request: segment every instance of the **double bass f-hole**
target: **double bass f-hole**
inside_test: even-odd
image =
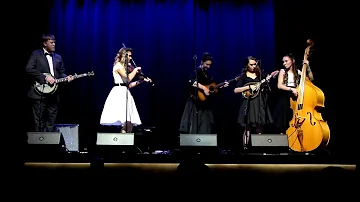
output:
[[[296,120],[295,122],[292,126],[296,128],[300,128],[305,121],[306,121],[307,117],[303,117],[296,115]],[[313,120],[313,116],[311,112],[307,112],[307,115],[309,115],[309,121],[312,126],[315,126],[316,125],[316,121]]]
[[[309,120],[311,125],[313,126],[317,123],[314,121],[313,120],[312,116],[313,118],[313,116],[311,112],[307,112],[307,113],[309,116]]]

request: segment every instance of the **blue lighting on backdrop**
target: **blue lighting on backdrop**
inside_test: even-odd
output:
[[[122,43],[134,49],[134,61],[143,68],[143,72],[154,80],[155,86],[143,84],[132,91],[142,120],[145,125],[155,126],[161,131],[177,131],[185,102],[188,96],[186,89],[187,79],[194,67],[193,55],[198,55],[197,66],[203,52],[210,52],[214,58],[213,66],[210,72],[221,82],[227,79],[231,79],[240,73],[243,66],[243,60],[247,55],[252,55],[261,59],[263,69],[268,73],[276,68],[274,15],[273,4],[271,0],[256,3],[220,2],[212,1],[205,6],[196,1],[121,1],[117,0],[75,1],[55,0],[50,13],[49,31],[57,37],[57,52],[63,56],[68,74],[95,71],[95,77],[79,80],[67,86],[62,95],[62,105],[67,106],[61,111],[59,122],[70,122],[79,123],[83,127],[82,131],[93,131],[99,124],[100,116],[104,102],[113,85],[112,66],[116,52],[121,48]],[[239,103],[233,92],[235,84],[222,91],[222,102],[226,107],[219,111],[219,116],[225,116],[229,118],[218,123],[224,127],[221,131],[225,132],[232,128],[231,124],[236,124]],[[73,115],[69,117],[68,114],[75,111]]]

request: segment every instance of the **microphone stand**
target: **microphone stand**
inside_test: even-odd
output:
[[[259,95],[259,105],[258,116],[259,126],[257,126],[259,130],[261,126],[260,127],[261,121],[261,108],[262,96],[262,92],[263,88],[262,90],[261,87],[262,84],[260,82],[259,90],[260,90]],[[263,70],[261,68],[261,58],[257,63],[258,66],[260,71],[259,77],[259,81],[261,82],[262,80],[262,76]],[[259,133],[259,131],[256,132]],[[261,132],[262,134],[262,131]]]
[[[196,119],[196,125],[195,123],[196,129],[196,134],[198,134],[198,127],[199,129],[198,122],[198,110],[197,106],[198,98],[199,85],[197,71],[197,58],[196,53],[193,57],[194,63],[194,69],[196,84],[195,99]]]
[[[39,102],[38,117],[38,127],[37,125],[38,129],[37,127],[38,132],[44,132],[44,126],[45,124],[44,125],[42,118],[43,120],[43,116],[44,112],[42,110],[42,104],[44,97],[43,92],[45,87],[43,86],[45,85],[42,85],[42,89]]]
[[[264,89],[264,88],[262,89],[260,85],[260,87],[259,91],[260,89],[259,95],[260,99],[259,103],[258,120],[261,121],[261,103],[263,98],[264,100],[264,104],[265,110],[267,107],[267,97],[262,98],[262,92]],[[263,70],[261,68],[261,59],[258,61],[260,72],[259,78],[260,82],[262,81],[262,76]],[[269,84],[267,79],[265,77],[265,80],[267,88],[268,89],[271,91]],[[258,128],[262,130],[262,125],[261,128]],[[259,84],[261,85],[263,84]],[[265,111],[266,114],[266,110]],[[266,94],[265,95],[266,97]],[[262,131],[261,132],[262,134]]]
[[[130,81],[129,78],[128,61],[128,54],[126,51],[125,61],[125,65],[126,77],[127,77],[125,82],[124,82],[126,85],[126,106],[125,113],[126,117],[124,125],[125,123],[125,126],[124,128],[127,134],[128,130],[128,115],[127,117],[128,113],[128,94]]]
[[[243,136],[243,142],[244,150],[247,150],[249,145],[248,146],[250,139],[249,141],[250,137],[250,133],[248,137],[247,131],[248,133],[248,129],[250,124],[249,125],[248,115],[249,109],[248,111],[249,106],[250,98],[251,97],[246,98],[246,102],[245,106],[244,113],[245,126]],[[249,84],[249,90],[251,94],[252,92],[252,88],[251,90],[250,86]],[[250,130],[251,132],[251,127]]]
[[[125,126],[124,128],[127,134],[128,130],[128,103],[129,83],[130,85],[129,73],[130,73],[128,68],[129,62],[128,52],[126,51],[126,47],[124,43],[122,43],[123,47],[124,48],[126,52],[124,65],[126,73],[126,81],[122,81],[124,82],[123,85],[125,85],[127,89],[126,90],[126,106],[125,113],[126,117],[124,125]]]

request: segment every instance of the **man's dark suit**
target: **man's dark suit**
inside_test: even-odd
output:
[[[57,115],[58,109],[59,96],[57,91],[53,94],[47,95],[41,94],[36,91],[33,85],[36,81],[42,84],[46,83],[45,78],[46,76],[42,73],[50,73],[50,68],[44,49],[35,50],[30,57],[30,58],[26,67],[26,72],[32,84],[29,89],[27,95],[32,101],[32,105],[34,121],[35,125],[34,130],[41,132],[55,132],[55,123]],[[66,77],[64,65],[62,57],[59,54],[51,53],[52,60],[53,64],[54,75],[53,77],[57,79]]]

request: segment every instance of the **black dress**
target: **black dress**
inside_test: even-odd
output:
[[[180,133],[195,134],[210,134],[215,133],[214,126],[214,117],[212,109],[212,96],[207,97],[203,102],[196,97],[197,93],[197,88],[192,86],[196,79],[195,71],[190,77],[188,81],[190,96],[187,101],[184,110],[181,120],[179,129]],[[200,84],[204,85],[208,85],[214,82],[213,78],[209,76],[207,71],[205,71],[198,67],[196,71],[198,80]],[[196,116],[196,109],[198,113]]]
[[[239,111],[238,122],[241,126],[246,127],[247,124],[250,127],[255,127],[261,125],[273,123],[273,121],[269,107],[267,103],[267,85],[263,84],[261,87],[261,91],[256,97],[252,98],[244,98],[242,99]],[[259,76],[254,79],[249,77],[244,73],[239,79],[236,87],[241,87],[245,86],[250,82],[260,82]],[[247,116],[245,115],[246,111],[245,110],[247,105]]]
[[[287,129],[290,127],[289,123],[291,120],[293,116],[293,112],[291,108],[290,107],[290,100],[292,97],[292,93],[291,91],[287,91],[281,90],[279,93],[278,100],[273,113],[274,119],[274,123],[278,131],[277,132],[285,134]]]

